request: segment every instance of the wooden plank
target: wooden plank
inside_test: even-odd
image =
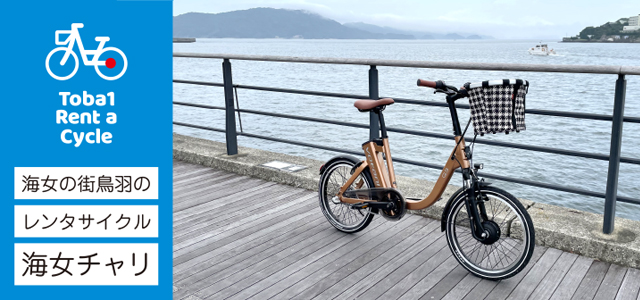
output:
[[[174,264],[179,264],[212,249],[226,244],[238,238],[260,231],[261,229],[282,221],[282,217],[293,215],[304,215],[318,206],[313,203],[309,203],[303,206],[302,203],[307,201],[311,197],[303,197],[291,202],[290,206],[297,206],[295,210],[290,211],[278,210],[282,207],[278,207],[250,218],[245,222],[240,221],[233,223],[214,231],[208,232],[203,232],[195,238],[176,245],[174,245]]]
[[[190,172],[197,170],[205,169],[206,167],[200,165],[188,164],[182,164],[184,165],[176,166],[174,164],[173,173],[176,175],[178,175]]]
[[[449,252],[448,254],[448,258],[432,271],[428,273],[420,280],[414,284],[408,283],[407,282],[406,287],[398,288],[406,281],[401,281],[384,294],[382,298],[389,299],[419,299],[447,276],[455,268],[459,266],[457,260]],[[408,290],[405,293],[404,290]],[[447,252],[449,251],[442,251]]]
[[[463,298],[466,300],[484,299],[496,288],[503,283],[508,286],[506,288],[511,291],[509,282],[515,282],[516,284],[521,281],[521,280],[537,262],[541,256],[545,253],[547,249],[546,247],[536,246],[533,254],[529,262],[525,268],[521,272],[514,276],[504,281],[496,281],[482,280],[478,282],[478,284]]]
[[[239,190],[233,187],[240,184],[246,185],[247,183],[256,185],[249,177],[243,176],[230,176],[232,177],[225,178],[219,181],[212,181],[204,184],[200,187],[174,193],[174,206],[182,206],[186,205],[182,202],[187,202],[192,203],[194,198],[198,197],[200,195],[209,195],[217,193],[222,190],[228,190],[230,189],[234,192],[239,192]],[[189,207],[182,207],[179,209],[174,209],[174,211],[178,211]]]
[[[586,299],[593,299],[611,264],[607,263],[598,261],[594,261],[582,280],[576,291],[571,299],[579,300]]]
[[[379,266],[372,272],[360,281],[363,282],[367,282],[367,286],[356,284],[346,289],[338,298],[345,299],[355,299],[360,294],[364,293],[369,288],[374,286],[390,274],[413,258],[420,257],[424,258],[432,255],[443,248],[446,244],[446,241],[441,233],[432,232],[424,239],[419,242],[404,253],[400,254],[397,258],[394,258],[387,263],[381,266]],[[416,260],[411,263],[416,263]]]
[[[616,296],[628,269],[629,268],[613,264],[612,264],[606,274],[594,298],[595,299],[614,299]]]
[[[180,281],[192,275],[203,271],[224,261],[229,260],[243,253],[251,252],[252,249],[262,249],[262,247],[269,247],[270,243],[279,241],[282,239],[286,239],[300,230],[304,229],[306,223],[318,224],[313,222],[321,220],[318,226],[326,225],[326,220],[318,208],[317,210],[319,214],[311,215],[304,219],[299,219],[283,227],[279,227],[275,230],[266,229],[266,231],[260,232],[260,235],[254,235],[249,238],[240,239],[195,259],[186,264],[175,266],[173,270],[174,276],[174,280]]]
[[[185,201],[191,202],[193,198],[203,195],[218,193],[223,190],[231,190],[234,192],[239,192],[238,185],[258,185],[258,179],[251,178],[247,176],[240,176],[234,175],[223,179],[215,179],[202,183],[202,184],[183,191],[174,193],[174,204],[178,205]]]
[[[218,244],[214,243],[185,254],[180,260],[174,258],[174,270],[177,268],[181,269],[193,267],[203,261],[205,261],[209,258],[217,255],[224,251],[227,251],[235,245],[241,245],[261,236],[270,231],[279,230],[280,228],[288,226],[289,224],[302,219],[308,218],[313,215],[320,212],[315,210],[310,210],[309,212],[301,214],[294,215],[289,218],[284,218],[279,221],[281,222],[267,224],[257,231],[248,235],[237,236],[235,240],[226,240]]]
[[[356,297],[360,299],[375,299],[384,293],[390,287],[397,283],[425,262],[425,260],[432,261],[432,264],[443,261],[449,254],[446,250],[446,240],[441,238],[424,250],[418,255],[409,260],[405,260],[402,265],[385,276],[374,282],[370,281],[364,281],[369,283],[370,287],[365,290],[360,292]],[[431,260],[435,258],[437,260]]]
[[[356,245],[358,239],[355,239],[348,244],[319,259],[263,290],[251,297],[255,299],[269,299],[281,295],[291,295],[296,294],[309,287],[308,282],[303,283],[300,290],[293,289],[293,291],[285,292],[288,288],[293,286],[299,279],[306,279],[313,280],[309,277],[316,275],[319,270],[325,270],[327,275],[352,261],[354,259],[377,247],[393,236],[398,234],[417,221],[417,218],[404,218],[397,222],[384,222],[375,233],[373,237],[360,245]],[[322,277],[322,272],[318,276]]]
[[[577,289],[590,267],[594,260],[586,257],[579,256],[573,264],[571,268],[564,277],[561,282],[553,293],[551,297],[552,300],[563,300],[570,299],[573,295]]]
[[[369,229],[357,234],[345,234],[333,243],[326,245],[314,252],[302,257],[297,256],[297,252],[284,259],[279,265],[274,265],[260,272],[255,273],[232,286],[226,288],[215,294],[208,296],[209,299],[245,299],[254,295],[288,277],[303,268],[319,260],[340,250],[343,246],[348,245],[345,249],[351,250],[364,244],[369,240],[376,237],[378,233],[375,229],[383,222],[379,221],[374,226],[373,221]]]
[[[242,278],[247,277],[245,273],[252,273],[260,270],[271,264],[276,263],[284,256],[286,256],[293,252],[302,251],[310,245],[320,241],[323,243],[331,242],[341,236],[336,231],[329,228],[317,226],[322,220],[318,219],[311,223],[304,224],[278,240],[262,244],[260,247],[253,248],[222,261],[219,261],[210,267],[178,281],[174,280],[175,284],[186,287],[191,292],[197,292],[229,277]],[[188,293],[174,293],[174,299],[179,299]]]
[[[232,183],[240,181],[254,180],[258,180],[258,179],[247,177],[249,176],[242,176],[235,174],[231,174],[227,173],[222,175],[215,178],[210,179],[204,182],[200,182],[198,186],[193,186],[188,189],[178,190],[174,191],[174,203],[182,202],[186,198],[190,198],[193,196],[211,189],[211,186],[215,185],[218,187],[229,186],[233,186]]]
[[[419,299],[507,299],[591,299],[639,299],[640,271],[602,263],[559,250],[536,247],[533,258],[520,274],[501,282],[480,280],[459,266],[446,247],[446,241],[438,231],[439,223],[411,215],[397,223],[389,223],[378,218],[364,231],[354,235],[346,235],[330,227],[314,200],[316,193],[199,166],[174,161],[174,176],[181,179],[175,181],[174,242],[174,299],[269,299],[354,299]],[[388,255],[391,249],[399,255]]]
[[[219,181],[225,178],[230,178],[238,175],[226,176],[229,174],[221,174],[218,172],[208,172],[195,177],[190,179],[179,182],[174,182],[173,186],[174,194],[180,195],[182,191],[188,191],[196,189],[203,186],[206,186],[214,182]]]
[[[237,206],[235,194],[222,197],[217,197],[213,194],[210,196],[217,201],[209,201],[198,206],[186,209],[173,213],[174,223],[174,227],[188,221],[195,219],[204,215],[209,215],[210,211],[214,211],[220,209],[227,209],[229,208],[224,206]],[[295,191],[299,191],[301,190],[289,186],[278,184],[269,184],[272,182],[265,182],[264,184],[258,185],[247,189],[243,191],[247,196],[253,196],[260,195],[263,189],[273,190],[274,189],[279,189],[284,192]],[[261,199],[263,202],[268,203],[267,199]],[[261,198],[260,196],[255,198]]]
[[[450,291],[462,281],[465,276],[469,275],[469,272],[460,265],[455,261],[456,264],[458,264],[451,272],[444,277],[434,286],[425,293],[419,299],[429,300],[432,299],[441,299],[445,297]]]
[[[280,255],[272,260],[261,261],[255,268],[245,269],[237,273],[222,279],[211,282],[205,287],[197,292],[205,298],[218,299],[225,299],[243,291],[256,285],[261,285],[265,280],[269,280],[275,274],[284,270],[287,266],[295,263],[316,252],[321,251],[328,245],[339,244],[344,235],[338,231],[325,228],[329,234],[327,237],[312,243],[305,243],[303,247],[296,248],[297,251],[287,252],[284,258]]]
[[[216,195],[216,198],[222,197],[234,194],[242,193],[243,190],[257,185],[265,183],[264,180],[258,183],[247,178],[237,178],[235,183],[231,184],[231,182],[216,184],[214,188],[210,189],[203,193],[206,197],[198,197],[197,194],[189,196],[192,199],[187,199],[187,201],[181,202],[174,202],[174,212],[180,211],[188,208],[193,207],[213,200],[210,194],[213,193]]]
[[[470,273],[468,273],[460,282],[445,295],[442,299],[445,300],[457,300],[462,299],[474,289],[479,283],[482,279]]]
[[[205,240],[212,242],[222,237],[226,237],[230,234],[252,228],[254,226],[273,219],[287,213],[284,209],[292,208],[291,213],[300,212],[301,208],[311,209],[313,205],[308,200],[313,196],[305,193],[301,195],[296,195],[288,197],[291,200],[286,203],[260,212],[220,227],[210,229],[206,228],[202,228],[190,233],[192,238],[178,243],[174,245],[174,252],[180,254],[189,250],[182,250],[182,249],[198,244],[202,245]]]
[[[617,295],[616,296],[615,300],[635,300],[640,298],[639,294],[640,286],[640,270],[631,268],[629,268],[622,283]]]
[[[323,218],[318,218],[301,224],[292,230],[279,236],[275,236],[270,240],[252,247],[245,246],[237,251],[230,251],[206,262],[205,267],[193,270],[189,270],[188,276],[182,276],[173,280],[177,284],[183,284],[188,283],[191,288],[195,283],[201,281],[209,282],[204,287],[249,268],[249,272],[256,269],[253,267],[265,260],[272,262],[275,256],[279,254],[286,255],[298,247],[302,247],[313,242],[327,237],[337,231],[335,229],[320,225],[327,221]]]
[[[212,168],[204,167],[206,166],[184,163],[178,164],[174,163],[173,166],[173,170],[174,174],[179,175],[181,171],[183,172],[189,170],[209,169],[213,169]]]
[[[270,208],[288,204],[289,201],[308,195],[305,191],[295,190],[285,193],[278,189],[270,189],[268,190],[262,189],[260,196],[271,197],[268,204],[265,200],[259,201],[259,205],[251,205],[250,200],[245,202],[246,197],[253,197],[243,195],[238,197],[235,202],[229,204],[233,206],[228,208],[222,207],[215,211],[207,211],[207,214],[197,218],[194,218],[176,226],[174,229],[174,245],[189,239],[200,232],[208,230],[215,230],[235,221],[249,219],[254,216],[259,215]]]
[[[552,268],[538,285],[529,297],[530,299],[545,300],[550,298],[555,290],[560,284],[565,275],[568,273],[571,267],[574,263],[578,257],[578,255],[566,252],[564,252],[557,261]]]
[[[288,201],[302,197],[306,194],[304,191],[295,190],[289,193],[282,194],[275,198],[273,203],[269,204],[261,203],[255,206],[248,206],[244,209],[232,208],[227,211],[222,208],[219,210],[209,212],[209,216],[206,215],[192,220],[188,220],[182,224],[178,225],[174,228],[174,245],[189,239],[193,235],[198,235],[197,231],[215,230],[222,227],[239,220],[250,218],[255,215],[258,215],[270,208],[282,205],[286,205]],[[237,206],[244,204],[235,204]]]
[[[253,193],[255,191],[266,189],[270,189],[278,185],[272,182],[264,182],[237,191],[234,193],[221,194],[214,190],[208,193],[197,196],[192,196],[188,199],[194,203],[193,205],[185,204],[188,207],[178,210],[174,209],[173,214],[180,220],[187,217],[192,217],[196,214],[207,208],[214,209],[218,208],[222,205],[237,202],[238,198],[237,196],[245,192]]]
[[[456,284],[446,283],[444,277],[437,285],[449,285],[449,287],[442,291],[433,291],[439,294],[438,299],[445,297],[445,296],[452,299],[462,299],[480,280],[480,278],[473,276],[465,276],[465,274],[473,275],[465,270],[463,266],[459,265],[456,268],[461,268],[466,273],[459,275]],[[503,250],[494,247],[486,256],[483,260],[481,264],[486,263],[490,263],[490,259],[493,257],[497,257],[496,253]],[[431,290],[422,289],[421,290],[424,295],[419,299],[429,299],[437,297],[432,294]],[[415,298],[413,297],[407,297],[412,294],[403,295],[405,299]],[[413,289],[420,289],[420,288],[417,284]],[[456,297],[451,295],[456,294],[456,293],[460,295]],[[416,293],[416,297],[419,297],[419,293]],[[429,288],[431,288],[430,284]]]
[[[469,273],[446,293],[442,298],[449,299],[461,299],[466,296],[469,292],[473,290],[478,283],[482,280],[478,277],[470,273]],[[482,263],[484,263],[490,259],[494,253],[496,253],[503,250],[500,248],[495,248],[487,257]],[[491,291],[486,291],[484,295]],[[495,286],[490,286],[489,288],[493,288]],[[425,299],[426,295],[421,298]],[[529,262],[533,264],[535,262]]]
[[[384,228],[376,239],[368,242],[368,244],[374,244],[372,248],[360,247],[349,252],[346,255],[340,256],[334,261],[321,268],[315,270],[301,270],[295,274],[295,279],[299,281],[279,293],[275,298],[300,298],[298,295],[322,280],[330,276],[333,280],[343,278],[375,258],[380,255],[388,251],[396,251],[395,246],[421,228],[426,222],[419,222],[425,218],[413,215],[403,217],[401,225],[396,222],[388,222]],[[400,231],[396,233],[387,234],[390,226]],[[314,266],[309,266],[310,269]],[[306,276],[302,278],[299,277]]]
[[[273,197],[280,197],[284,195],[289,196],[296,194],[302,195],[302,191],[298,189],[289,188],[279,185],[269,185],[267,183],[246,190],[240,195],[235,194],[220,198],[211,201],[189,209],[191,212],[189,217],[182,214],[178,215],[177,212],[173,214],[174,220],[174,232],[181,229],[188,223],[192,223],[196,224],[205,221],[213,221],[217,219],[227,219],[233,215],[234,216],[243,213],[252,211],[258,208],[262,208],[266,205],[272,204],[270,200],[264,198],[260,195],[267,194]]]
[[[175,181],[181,181],[185,179],[187,179],[194,175],[200,174],[208,172],[215,172],[217,171],[213,169],[200,166],[196,166],[190,165],[190,166],[183,168],[177,169],[179,170],[174,169],[173,176]]]
[[[203,169],[183,175],[174,175],[173,182],[174,189],[190,184],[198,183],[210,178],[218,177],[227,175],[230,173],[226,173],[212,169]]]
[[[545,253],[518,284],[513,280],[506,280],[498,285],[489,295],[487,299],[501,300],[506,298],[511,300],[528,298],[537,286],[556,263],[562,254],[562,251],[554,248],[549,248]]]
[[[357,287],[362,282],[369,282],[365,278],[374,272],[380,267],[395,263],[401,264],[399,262],[406,259],[411,256],[415,255],[442,235],[439,231],[440,223],[429,219],[430,221],[427,225],[407,238],[397,245],[394,245],[394,250],[401,254],[399,255],[380,255],[369,263],[364,265],[346,277],[334,283],[328,289],[321,285],[317,285],[298,295],[300,299],[323,299],[346,298],[346,294],[343,295],[347,289]],[[324,280],[330,280],[331,276]]]
[[[196,178],[181,182],[181,184],[174,184],[174,195],[177,197],[175,202],[180,202],[185,198],[181,196],[187,193],[194,192],[196,191],[208,189],[210,186],[226,180],[243,177],[236,174],[228,173],[224,173],[222,174],[205,174],[206,177],[202,178]]]

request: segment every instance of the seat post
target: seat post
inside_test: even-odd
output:
[[[379,100],[378,77],[378,71],[375,65],[371,65],[369,72],[369,98],[373,100]],[[369,126],[370,132],[370,140],[375,140],[373,139],[379,138],[379,134],[380,126],[379,128],[378,118],[373,110],[371,110],[370,115],[370,122]]]
[[[383,139],[388,137],[385,123],[383,114],[381,109],[377,108],[376,112],[378,115],[379,122],[380,126],[380,129],[382,133],[381,139],[382,137]]]

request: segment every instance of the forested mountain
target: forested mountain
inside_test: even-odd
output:
[[[215,38],[293,38],[318,39],[465,39],[465,36],[455,33],[445,34],[426,32],[402,30],[363,23],[350,23],[342,24],[338,22],[307,11],[266,8],[254,8],[252,9],[213,14],[207,13],[187,13],[174,17],[174,37]],[[466,34],[472,39],[485,38],[492,38],[484,36]]]
[[[370,32],[345,26],[333,20],[325,18],[319,15],[299,10],[291,10],[267,8],[255,8],[251,9],[214,14],[200,13],[188,13],[174,17],[174,37],[216,38],[279,38],[334,39],[413,39],[414,36],[390,33],[386,34]]]

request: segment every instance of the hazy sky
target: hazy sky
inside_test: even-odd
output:
[[[504,0],[482,1],[460,0],[282,0],[174,0],[174,15],[192,12],[216,13],[260,7],[265,7],[308,10],[342,23],[349,22],[363,22],[383,26],[422,31],[474,33],[491,35],[497,38],[559,38],[566,34],[575,35],[586,26],[599,25],[625,17],[640,14],[640,0],[585,0],[581,1],[547,0],[530,0],[526,1]]]

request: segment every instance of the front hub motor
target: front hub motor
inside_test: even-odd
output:
[[[484,228],[484,233],[487,235],[481,242],[486,245],[490,245],[494,243],[500,239],[501,231],[499,225],[493,221],[489,220],[488,221],[484,221],[482,224]]]

